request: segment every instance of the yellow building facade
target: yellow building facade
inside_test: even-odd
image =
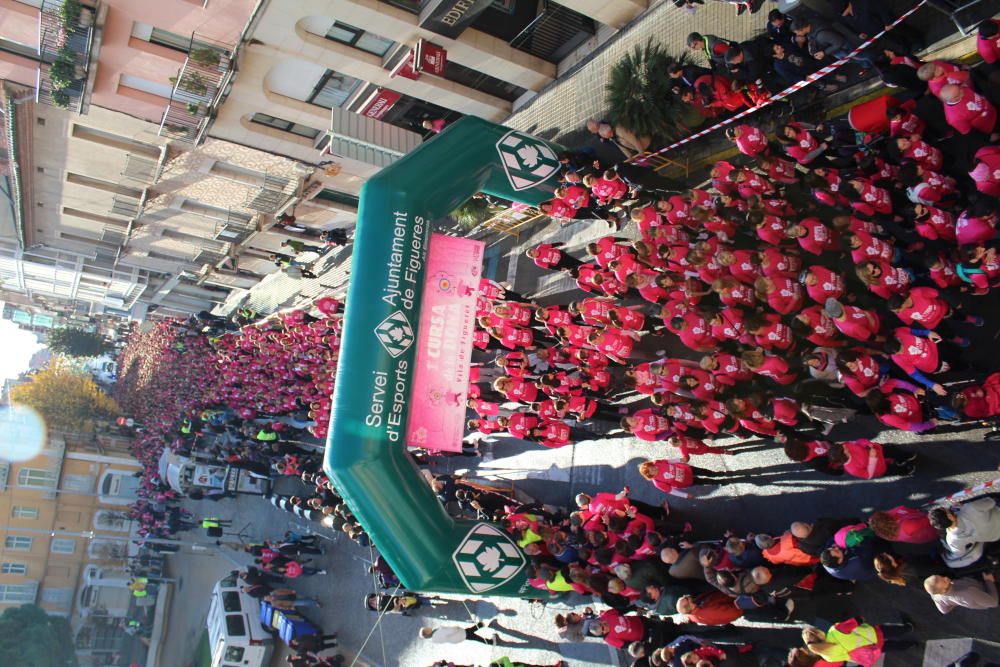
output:
[[[67,616],[75,631],[77,644],[83,655],[102,644],[98,635],[118,626],[118,620],[126,617],[129,607],[128,539],[133,525],[126,513],[139,488],[141,464],[128,452],[129,439],[113,435],[77,436],[70,434],[50,434],[45,451],[25,462],[0,461],[0,610],[28,603],[37,604],[51,614]]]

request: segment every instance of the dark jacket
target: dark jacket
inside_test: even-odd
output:
[[[849,0],[852,8],[852,14],[848,16],[840,16],[839,23],[859,36],[863,34],[866,35],[865,39],[869,38],[880,32],[895,19],[885,5],[884,0]],[[842,2],[840,9],[842,13],[846,7],[848,2]]]

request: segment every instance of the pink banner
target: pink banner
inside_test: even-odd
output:
[[[407,446],[431,450],[460,451],[464,430],[477,296],[485,244],[479,241],[434,234],[431,238],[427,257],[414,377],[410,398],[410,411],[407,429]]]

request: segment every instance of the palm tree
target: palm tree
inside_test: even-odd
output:
[[[612,67],[606,87],[606,101],[610,119],[613,123],[638,136],[672,138],[678,135],[679,130],[674,119],[682,102],[671,90],[672,84],[668,74],[669,67],[676,63],[688,64],[687,54],[677,57],[668,54],[661,45],[650,40],[644,45],[639,45]]]

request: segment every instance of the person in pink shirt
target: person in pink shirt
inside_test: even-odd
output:
[[[933,429],[937,426],[937,422],[934,418],[925,420],[923,406],[918,396],[922,389],[906,381],[894,379],[889,379],[881,384],[876,392],[870,393],[866,399],[869,407],[882,424],[905,431],[920,433]]]
[[[849,305],[845,306],[835,299],[828,299],[824,306],[825,313],[832,318],[837,329],[846,336],[863,341],[873,340],[878,342],[881,328],[881,320],[875,312],[858,307]]]
[[[972,245],[980,245],[993,240],[998,236],[997,227],[1000,218],[987,201],[980,205],[975,205],[963,211],[956,222],[956,239],[959,246]]]
[[[842,298],[846,292],[846,284],[843,276],[828,267],[816,264],[811,266],[800,274],[799,280],[804,286],[809,297],[818,303],[825,304],[826,300],[831,298],[836,299]]]
[[[795,382],[799,376],[798,370],[790,361],[783,357],[766,353],[762,348],[758,347],[744,351],[741,355],[741,360],[751,372],[768,378],[781,385],[789,385]]]
[[[937,60],[925,64],[918,68],[917,74],[918,78],[927,82],[929,91],[936,97],[940,98],[942,89],[947,85],[969,86],[971,76],[969,71],[947,61]]]
[[[826,252],[834,252],[838,250],[838,234],[821,222],[818,218],[808,217],[788,226],[786,232],[787,238],[796,239],[803,250],[814,255],[820,255]]]
[[[667,439],[673,432],[673,425],[670,419],[651,409],[643,409],[621,419],[621,425],[622,429],[634,435],[640,439],[651,442]]]
[[[990,136],[995,131],[997,120],[997,110],[987,99],[970,87],[961,87],[957,85],[947,85],[942,88],[939,96],[944,104],[945,117],[948,124],[962,134],[968,134],[974,130]]]
[[[977,51],[984,62],[989,65],[993,65],[1000,61],[1000,20],[996,19],[986,19],[979,25],[976,43]]]
[[[524,253],[540,268],[556,270],[570,270],[580,266],[583,262],[560,249],[565,245],[559,242],[552,243],[542,243],[532,248],[528,248]]]
[[[697,352],[705,352],[713,350],[717,344],[712,337],[710,327],[706,319],[700,314],[696,312],[690,312],[682,316],[673,317],[669,323],[669,327],[680,339],[685,346]]]
[[[913,103],[909,109],[905,103],[904,105],[892,107],[887,111],[887,115],[890,125],[890,136],[893,137],[901,136],[922,135],[926,128],[926,123],[912,111]]]
[[[936,529],[931,525],[926,513],[922,510],[901,505],[888,510],[874,512],[869,518],[868,524],[877,537],[887,541],[914,544],[925,544],[937,542],[940,538]]]
[[[767,153],[768,147],[768,140],[766,134],[758,128],[745,124],[741,124],[727,129],[726,134],[729,139],[735,143],[739,152],[745,155],[752,157]]]
[[[737,483],[754,483],[753,475],[737,474],[726,471],[715,471],[691,466],[681,459],[646,460],[638,466],[640,474],[657,488],[666,493],[684,498],[693,498],[692,494],[683,490],[695,485]]]
[[[923,238],[933,241],[939,240],[953,244],[956,243],[956,217],[952,213],[933,206],[918,203],[914,208],[914,225],[917,232]]]
[[[888,149],[891,156],[895,153],[896,158],[900,163],[904,160],[912,160],[917,162],[922,166],[932,171],[940,171],[944,164],[944,155],[940,150],[932,146],[922,139],[920,135],[911,135],[907,137],[901,136],[890,140]]]
[[[544,214],[558,220],[563,224],[576,217],[578,210],[561,199],[556,198],[538,205],[539,210]]]
[[[979,192],[985,195],[993,197],[1000,197],[1000,146],[990,145],[981,148],[976,152],[974,166],[969,175],[974,181]]]
[[[771,309],[783,315],[788,315],[799,311],[803,305],[804,297],[803,289],[797,280],[784,276],[776,276],[772,277],[761,277],[753,285],[759,299],[765,300]]]

